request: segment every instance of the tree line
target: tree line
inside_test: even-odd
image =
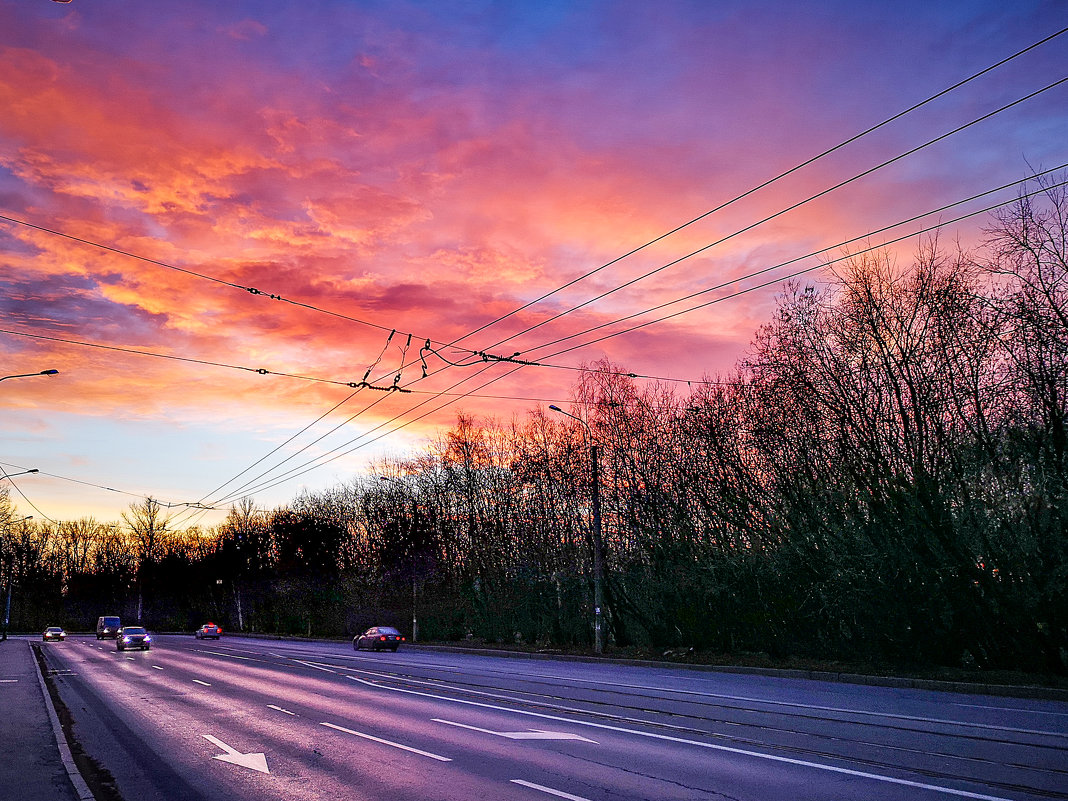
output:
[[[860,252],[838,263],[824,284],[789,283],[735,370],[683,390],[637,381],[605,360],[587,367],[573,388],[575,420],[540,407],[506,422],[458,414],[455,425],[415,454],[382,462],[368,474],[268,511],[245,499],[214,529],[176,531],[153,499],[132,506],[121,524],[21,521],[5,490],[0,489],[0,578],[15,589],[11,626],[33,631],[58,620],[80,627],[107,611],[137,617],[153,627],[191,630],[208,616],[235,630],[348,636],[371,624],[392,623],[420,639],[522,642],[548,647],[589,647],[592,641],[592,504],[598,494],[604,545],[604,616],[609,647],[693,648],[731,654],[749,652],[896,665],[946,665],[1065,673],[1068,664],[1068,199],[1050,182],[1041,195],[1023,198],[989,218],[982,244],[971,252],[926,239],[906,265],[884,252]],[[596,486],[591,475],[590,444],[601,450]]]

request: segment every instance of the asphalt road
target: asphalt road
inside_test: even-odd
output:
[[[1068,704],[636,666],[518,659],[441,652],[409,646],[396,653],[356,653],[347,644],[287,642],[226,637],[218,642],[157,635],[149,652],[118,652],[113,642],[75,635],[65,642],[42,645],[53,680],[74,719],[74,732],[85,751],[110,772],[121,795],[129,801],[220,799],[389,799],[513,799],[517,801],[726,799],[751,801],[859,799],[906,801],[1068,798]]]

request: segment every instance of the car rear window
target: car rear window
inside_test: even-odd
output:
[[[399,631],[397,629],[389,627],[380,627],[377,631],[381,634],[386,634],[399,635]]]

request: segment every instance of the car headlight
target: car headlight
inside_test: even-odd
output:
[[[123,637],[123,642],[130,642],[130,640],[131,638],[127,636],[128,637]]]
[[[147,635],[146,634],[143,641],[147,643],[147,642],[151,642],[151,637]]]

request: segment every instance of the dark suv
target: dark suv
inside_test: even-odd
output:
[[[121,651],[132,648],[136,648],[149,651],[152,639],[143,627],[135,626],[128,626],[122,628],[117,638],[117,650]]]
[[[98,618],[96,630],[96,635],[98,640],[107,638],[116,639],[122,626],[119,616],[102,616]]]

